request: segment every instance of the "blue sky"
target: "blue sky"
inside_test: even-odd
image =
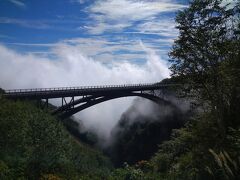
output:
[[[97,61],[108,63],[114,61],[128,61],[134,63],[143,63],[146,59],[146,54],[141,45],[142,43],[149,48],[154,49],[163,59],[167,59],[167,54],[172,44],[173,40],[177,35],[177,30],[175,29],[174,18],[177,11],[187,7],[189,1],[183,0],[89,0],[0,0],[0,43],[9,48],[21,53],[38,55],[38,56],[54,58],[55,54],[52,49],[60,44],[68,44],[78,46],[81,51],[84,55],[92,58]]]

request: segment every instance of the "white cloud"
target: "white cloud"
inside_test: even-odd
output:
[[[112,20],[122,20],[131,21],[142,20],[147,19],[153,17],[162,12],[168,12],[175,11],[184,7],[186,6],[184,6],[179,4],[163,1],[145,1],[125,0],[108,0],[104,1],[98,1],[90,8],[90,12],[103,14],[105,18]]]
[[[232,8],[237,4],[238,0],[222,0],[221,5],[224,6],[228,5],[228,8]]]
[[[56,46],[64,44],[73,45],[81,49],[82,54],[83,54],[89,57],[94,57],[95,60],[100,61],[106,63],[110,63],[113,61],[134,61],[137,59],[141,59],[146,57],[138,40],[132,40],[118,39],[117,41],[109,40],[102,38],[75,38],[73,39],[69,39],[61,42]],[[122,51],[122,53],[116,53],[120,51]]]
[[[0,33],[0,38],[10,39],[14,39],[13,38],[7,35],[1,34]]]
[[[87,26],[89,33],[96,34],[100,34],[106,31],[119,31],[125,28],[133,25],[133,23],[137,21],[150,20],[154,21],[154,20],[160,13],[167,12],[172,12],[184,8],[186,6],[168,1],[147,1],[125,0],[108,0],[104,1],[97,1],[87,9],[89,13],[91,13],[90,17],[93,19],[96,24],[91,26]]]
[[[178,31],[175,27],[176,25],[174,19],[159,19],[152,21],[148,21],[141,24],[136,27],[137,32],[145,34],[149,33],[150,34],[157,34],[162,36],[171,37],[176,37],[178,35]]]
[[[55,56],[51,49],[60,46],[67,45],[74,46],[81,50],[82,55],[92,58],[96,61],[98,61],[111,66],[113,62],[127,62],[140,64],[144,63],[146,58],[147,58],[146,53],[143,49],[141,45],[140,40],[129,40],[124,38],[112,39],[109,40],[104,38],[93,38],[76,38],[63,40],[57,43],[3,43],[9,47],[20,46],[31,47],[31,50],[28,51],[28,54],[36,54],[42,57],[49,57],[47,56],[55,57]],[[173,42],[173,38],[167,38],[163,39],[145,39],[143,42],[146,46],[154,50],[157,55],[161,55],[163,57],[167,56],[168,51],[165,47],[169,47]],[[43,46],[44,50],[40,52],[39,48],[42,48]]]
[[[111,63],[114,61],[122,62],[124,61],[133,62],[141,64],[146,58],[146,52],[143,50],[139,40],[131,40],[123,38],[112,39],[98,38],[76,38],[63,40],[57,43],[3,43],[9,47],[18,46],[31,47],[31,50],[28,51],[29,54],[36,54],[40,55],[41,54],[44,58],[48,55],[55,55],[51,52],[51,48],[55,48],[59,46],[65,45],[69,45],[74,46],[81,49],[81,53],[85,56],[94,58],[94,60],[99,61],[105,63]],[[153,49],[159,54],[166,55],[168,51],[163,47],[169,46],[173,42],[171,38],[165,39],[145,39],[144,42],[145,45]],[[46,49],[43,51],[39,51],[38,47]],[[38,49],[33,49],[36,47]]]
[[[85,0],[78,0],[80,4],[86,3],[85,2]]]
[[[164,78],[169,76],[169,71],[165,61],[160,58],[154,51],[142,44],[138,45],[141,46],[148,56],[145,64],[140,66],[126,62],[112,62],[111,66],[106,66],[99,62],[85,56],[81,52],[81,48],[75,45],[66,44],[62,43],[57,45],[51,52],[57,56],[56,60],[45,58],[35,55],[23,55],[9,49],[2,45],[0,45],[0,86],[5,89],[14,88],[54,87],[70,86],[93,85],[113,84],[136,83],[142,83],[157,82]],[[88,128],[96,128],[95,130],[106,138],[108,138],[112,128],[116,123],[122,113],[129,107],[131,99],[127,98],[122,98],[124,99],[107,102],[88,109],[78,114],[81,119],[83,119],[84,125]]]
[[[33,46],[48,47],[52,47],[57,45],[53,43],[52,44],[50,43],[6,43],[4,44],[10,45],[25,46]]]
[[[88,0],[70,0],[70,2],[75,3],[83,4]]]
[[[112,32],[116,32],[120,31],[125,28],[129,26],[129,24],[128,23],[124,23],[110,24],[103,22],[99,22],[94,26],[85,26],[85,29],[89,30],[88,31],[88,33],[93,34],[100,34],[106,31]]]
[[[22,2],[18,0],[7,0],[17,6],[22,8],[26,8],[26,5]]]
[[[50,28],[50,25],[49,25],[45,23],[40,21],[36,21],[35,19],[35,21],[31,20],[19,19],[4,17],[0,17],[0,24],[13,24],[18,25],[24,27],[30,28],[41,29],[45,29]]]

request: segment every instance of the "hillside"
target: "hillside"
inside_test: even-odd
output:
[[[112,140],[111,144],[107,148],[106,150],[110,156],[115,165],[120,166],[125,162],[129,164],[134,164],[141,160],[148,160],[158,149],[158,145],[170,138],[173,129],[178,129],[190,118],[192,113],[190,107],[189,102],[185,102],[181,99],[182,103],[177,106],[181,106],[186,108],[182,109],[172,104],[167,105],[163,103],[161,104],[157,104],[150,101],[139,98],[137,98],[129,108],[121,117],[118,123],[113,129],[111,134]],[[176,97],[174,100],[177,101]]]
[[[0,130],[1,134],[0,139],[0,179],[14,179],[17,177],[23,179],[55,178],[70,179],[78,179],[82,178],[87,179],[102,179],[109,173],[112,168],[111,162],[98,151],[74,139],[66,130],[61,121],[58,120],[42,110],[37,108],[32,102],[20,101],[12,101],[1,98],[0,101]]]

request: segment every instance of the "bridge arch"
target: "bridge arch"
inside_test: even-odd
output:
[[[143,93],[129,92],[130,93],[114,94],[109,95],[93,96],[84,97],[82,98],[77,100],[73,103],[66,104],[66,105],[59,108],[54,112],[54,114],[58,114],[59,113],[61,118],[66,118],[71,116],[81,111],[97,104],[111,100],[120,98],[125,97],[130,97],[134,96],[137,97],[141,97],[152,101],[157,104],[165,105],[170,106],[174,106],[174,108],[177,108],[174,104],[167,100],[165,100],[165,99],[152,94]],[[74,105],[80,105],[76,107],[71,107]]]
[[[162,95],[167,94],[166,91],[170,87],[178,86],[181,84],[173,84],[155,83],[150,84],[139,84],[117,85],[95,86],[66,87],[54,88],[45,88],[23,89],[18,89],[6,90],[3,96],[10,99],[24,99],[35,100],[39,103],[41,108],[48,108],[48,100],[51,99],[62,98],[62,105],[51,113],[64,117],[68,117],[78,112],[97,104],[114,99],[131,96],[136,96],[148,99],[158,104],[162,104],[169,105],[175,108],[177,107],[174,104],[162,97]],[[66,102],[66,98],[71,98],[70,102]],[[82,98],[75,100],[76,97],[82,97]],[[42,101],[44,103],[42,106]]]

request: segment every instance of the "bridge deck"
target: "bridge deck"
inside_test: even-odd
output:
[[[150,90],[163,89],[170,86],[177,86],[172,84],[171,85],[167,84],[153,83],[155,84],[139,84],[121,85],[117,85],[95,86],[91,86],[73,87],[69,87],[49,88],[45,88],[23,89],[18,89],[6,90],[4,94],[5,97],[10,98],[16,99],[19,98],[23,98],[36,99],[36,98],[43,99],[52,98],[71,97],[75,96],[92,95],[102,94],[117,93],[122,93],[131,91],[141,91]]]

